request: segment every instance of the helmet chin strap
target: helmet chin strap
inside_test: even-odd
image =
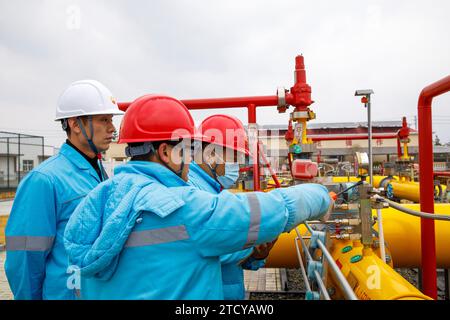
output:
[[[83,135],[87,141],[91,150],[93,151],[98,159],[98,162],[101,173],[101,181],[103,181],[108,178],[108,177],[104,168],[101,161],[102,157],[101,154],[93,142],[94,133],[92,120],[92,116],[88,116],[89,130],[90,128],[91,137],[89,138],[84,127],[80,118],[81,117],[76,118],[78,124],[81,130]]]
[[[214,180],[220,184],[223,187],[221,183],[219,182],[217,172],[216,172],[218,165],[218,163],[216,162],[214,167],[212,167],[210,163],[207,161],[205,161],[206,164],[210,170],[213,176]],[[205,160],[204,158],[203,151],[202,153],[202,158],[203,162]]]
[[[159,155],[158,151],[156,149],[155,152],[156,156],[157,156],[163,165],[183,180],[182,175],[185,162],[184,159],[184,146],[182,149],[182,158],[179,171],[172,168],[164,161],[163,162],[161,158]]]

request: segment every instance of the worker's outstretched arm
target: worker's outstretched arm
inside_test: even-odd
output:
[[[289,232],[297,226],[305,221],[320,219],[328,212],[332,201],[326,187],[322,185],[309,183],[310,184],[303,184],[287,188],[281,188],[271,191],[270,194],[281,194],[290,213],[284,231]]]
[[[236,252],[220,256],[220,261],[222,265],[229,264],[238,264],[242,261],[249,257],[253,252],[253,248],[248,248],[243,250]]]
[[[207,256],[217,256],[241,250],[274,240],[283,232],[288,232],[296,226],[306,220],[319,218],[327,213],[331,200],[325,187],[317,184],[304,184],[288,188],[278,189],[268,193],[258,192],[234,194],[224,191],[218,195],[214,195],[191,188],[183,197],[184,202],[198,203],[195,214],[189,215],[189,219],[183,221],[187,227],[201,254]]]
[[[53,185],[48,177],[38,172],[31,172],[23,181],[18,188],[6,229],[6,255],[5,270],[7,278],[15,299],[42,299],[42,287],[45,276],[46,259],[52,247],[56,231],[56,205]]]

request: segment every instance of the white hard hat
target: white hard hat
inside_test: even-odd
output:
[[[59,120],[73,117],[91,115],[109,114],[118,115],[124,114],[124,112],[119,110],[117,103],[112,94],[103,84],[95,80],[81,80],[72,83],[61,95],[58,100],[56,111],[56,116],[55,120]]]

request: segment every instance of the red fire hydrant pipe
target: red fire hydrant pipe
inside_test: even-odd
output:
[[[277,106],[278,102],[278,97],[274,95],[272,96],[257,96],[239,97],[217,98],[193,99],[185,99],[180,101],[189,109],[194,110],[206,109],[225,108],[248,108],[248,106],[252,104],[258,107],[264,107]],[[119,102],[118,105],[120,110],[125,111],[132,102]],[[286,102],[289,104],[294,101],[293,95],[287,92],[286,97]]]
[[[418,118],[419,140],[419,168],[420,190],[421,198],[420,204],[422,212],[434,213],[434,194],[433,171],[433,160],[432,123],[432,111],[431,107],[433,98],[450,90],[450,75],[424,88],[421,93],[418,100]],[[422,283],[423,293],[437,300],[437,282],[436,259],[435,227],[434,220],[421,218],[421,243],[422,265]]]
[[[223,108],[240,108],[244,107],[248,109],[248,124],[256,124],[256,107],[277,106],[281,112],[285,112],[287,104],[294,106],[296,111],[300,111],[307,110],[309,105],[313,103],[311,99],[311,88],[306,82],[306,73],[303,56],[300,55],[295,57],[295,82],[293,87],[288,91],[284,92],[284,97],[279,97],[278,95],[264,96],[235,97],[221,98],[195,99],[189,99],[181,100],[184,105],[190,110]],[[255,153],[254,174],[254,190],[260,190],[259,167],[259,158],[257,141],[254,146],[251,146]],[[132,102],[120,102],[118,105],[120,110],[125,111]],[[283,105],[279,105],[282,99]]]

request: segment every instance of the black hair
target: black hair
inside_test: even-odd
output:
[[[149,161],[152,156],[154,155],[154,151],[150,151],[149,153],[141,155],[134,156],[129,160],[134,161]],[[176,146],[179,142],[180,141],[175,141],[167,140],[165,141],[158,141],[152,142],[155,152],[159,147],[162,143],[166,143],[172,146]],[[129,146],[134,147],[140,146],[144,144],[143,142],[137,142],[135,143],[128,143]]]
[[[59,120],[61,121],[62,128],[66,133],[68,138],[69,137],[70,137],[71,130],[70,127],[68,123],[68,118],[67,118]],[[86,120],[87,116],[78,116],[82,121],[84,125],[86,123],[85,118]]]
[[[68,124],[68,120],[66,119],[60,119],[62,128],[66,133],[67,137],[70,137],[70,132],[71,132],[70,128]]]

